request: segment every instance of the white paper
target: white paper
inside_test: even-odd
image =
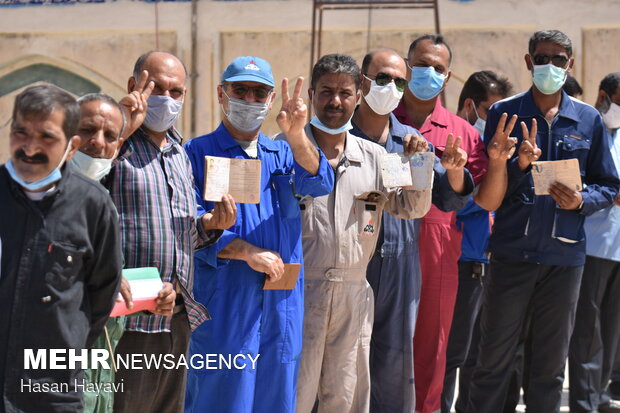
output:
[[[412,186],[414,190],[426,190],[431,188],[432,186],[434,176],[433,169],[435,158],[435,154],[431,152],[425,152],[423,153],[416,153],[411,156],[411,162],[410,160],[412,179],[413,181]]]
[[[383,183],[386,188],[408,186],[412,185],[412,180],[411,167],[409,161],[409,157],[404,156],[402,153],[385,153],[381,160],[381,166]]]
[[[558,182],[566,186],[572,190],[579,191],[583,190],[578,159],[574,158],[573,159],[553,161],[542,161],[532,162],[532,167],[531,171],[534,183],[536,195],[549,195],[549,188],[553,183]]]
[[[140,279],[138,280],[132,280],[128,281],[130,285],[131,292],[133,300],[138,300],[145,299],[156,298],[158,294],[163,288],[163,284],[160,279]]]
[[[259,203],[260,199],[261,161],[254,159],[242,159],[205,156],[205,167],[204,200],[219,202],[224,194],[230,194],[237,203]]]
[[[409,157],[406,156],[402,153],[390,153],[384,154],[381,160],[381,166],[383,183],[386,188],[393,187],[398,187],[411,186],[413,190],[426,190],[432,188],[433,174],[433,170],[435,154],[431,152],[425,152],[423,153],[416,153]]]

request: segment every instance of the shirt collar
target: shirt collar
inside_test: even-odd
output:
[[[230,133],[226,128],[222,121],[215,132],[217,132],[217,142],[221,150],[228,150],[240,146],[233,138]],[[274,152],[277,152],[279,149],[278,145],[271,139],[259,131],[258,146],[263,150]]]
[[[518,113],[520,117],[530,117],[540,116],[544,117],[539,108],[535,104],[533,98],[532,87],[522,97]],[[558,116],[568,118],[576,122],[580,120],[574,103],[568,94],[562,90],[562,98],[558,112]]]
[[[431,130],[431,123],[439,126],[446,127],[448,126],[450,117],[450,112],[442,106],[440,97],[438,97],[434,108],[429,118],[424,123],[420,129],[420,133],[423,134]],[[413,125],[413,123],[407,115],[404,98],[399,104],[399,106],[394,110],[393,114],[396,119],[403,123]]]

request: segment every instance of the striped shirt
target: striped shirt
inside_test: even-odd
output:
[[[200,219],[196,217],[197,210],[192,169],[188,158],[181,145],[181,137],[173,128],[169,131],[167,145],[162,148],[157,147],[142,129],[138,129],[124,144],[110,174],[104,182],[110,193],[119,213],[122,247],[126,268],[147,267],[157,267],[164,282],[171,282],[181,291],[192,330],[210,318],[206,308],[193,299],[193,264],[194,248],[206,246],[215,240],[217,232],[204,232]],[[157,315],[141,315],[127,318],[126,330],[150,333],[170,332],[170,318]]]

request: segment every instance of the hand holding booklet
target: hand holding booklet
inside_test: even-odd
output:
[[[292,290],[296,286],[299,274],[301,268],[301,264],[284,264],[285,269],[282,278],[277,281],[270,281],[268,277],[266,277],[263,288],[265,290]]]
[[[549,195],[549,188],[553,183],[558,182],[575,191],[579,191],[583,190],[578,159],[574,158],[572,159],[553,161],[542,161],[532,162],[532,167],[531,171],[534,183],[535,195]]]
[[[260,199],[261,186],[261,161],[256,159],[240,159],[209,156],[205,156],[205,167],[204,200],[217,202],[221,201],[223,195],[230,194],[237,203],[259,203]]]
[[[133,309],[128,309],[122,296],[116,303],[110,315],[112,317],[131,314],[136,312],[145,311],[154,311],[157,307],[156,299],[163,286],[158,269],[154,267],[145,267],[141,268],[122,269],[122,275],[129,283],[132,296],[133,305]]]
[[[416,153],[410,156],[406,156],[402,153],[388,153],[384,154],[381,160],[381,166],[383,183],[386,188],[393,187],[412,187],[413,190],[426,190],[432,188],[433,174],[433,170],[435,154],[431,152]]]

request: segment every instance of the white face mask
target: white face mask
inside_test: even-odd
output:
[[[478,131],[480,136],[483,137],[486,124],[486,120],[482,119],[477,112],[477,110],[475,104],[473,106],[477,119],[473,126]]]
[[[384,86],[377,85],[375,80],[371,80],[371,86],[367,95],[363,96],[369,107],[376,113],[380,115],[386,115],[393,111],[398,105],[404,93],[398,91],[394,82],[393,81]]]
[[[77,168],[80,173],[96,181],[99,181],[105,177],[109,172],[111,168],[114,157],[115,159],[116,153],[111,159],[101,158],[94,158],[80,151],[76,151],[70,162]]]
[[[164,132],[171,128],[179,116],[182,108],[183,102],[172,98],[168,96],[158,95],[152,95],[147,99],[148,106],[144,124],[149,130],[156,132]]]
[[[609,109],[604,113],[600,113],[607,128],[612,130],[620,128],[620,106],[613,102],[609,101]],[[606,98],[609,100],[609,97]]]
[[[227,118],[236,129],[242,132],[252,132],[260,128],[269,112],[269,107],[271,96],[268,101],[264,103],[258,102],[248,102],[242,99],[232,98],[227,95],[225,91],[223,91],[224,95],[228,98],[228,113],[222,109]]]

